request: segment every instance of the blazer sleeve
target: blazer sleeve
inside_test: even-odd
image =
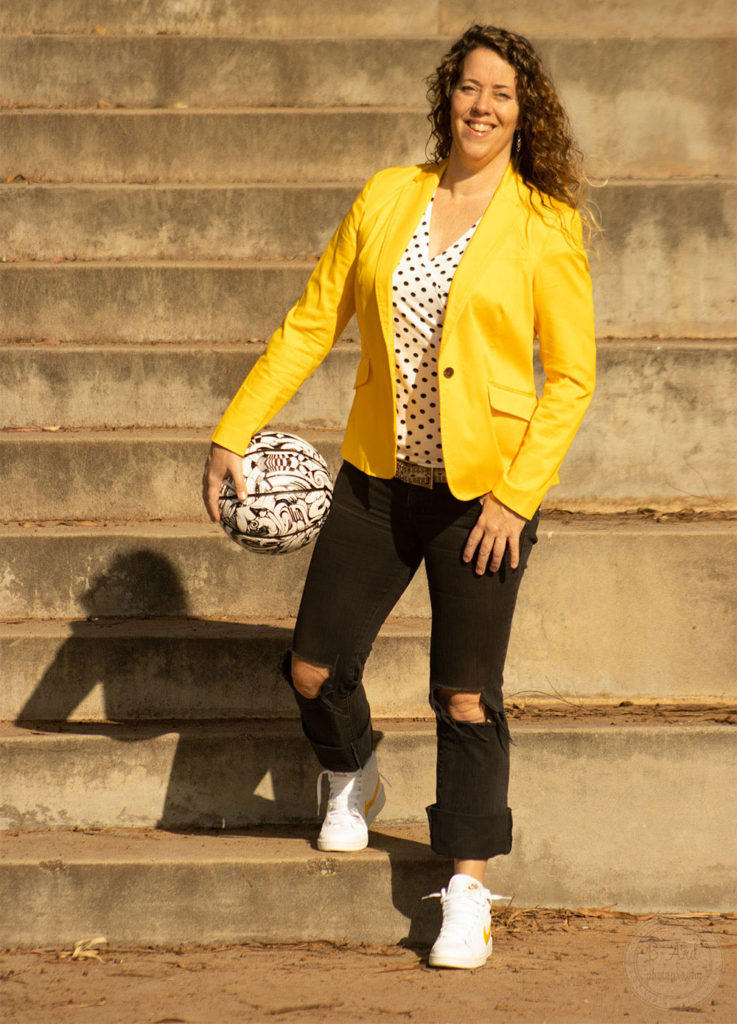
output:
[[[544,388],[520,448],[493,492],[500,501],[527,518],[533,515],[549,487],[558,481],[558,470],[583,418],[594,391],[596,356],[592,288],[587,259],[583,245],[580,215],[567,207],[561,225],[550,225],[533,277],[535,328],[540,344],[540,354],[546,378]]]
[[[212,441],[239,454],[243,455],[253,434],[271,420],[324,359],[355,311],[354,284],[357,253],[357,236],[372,179],[365,186],[342,221],[312,273],[301,297],[288,313],[282,324],[272,336],[262,356],[258,359],[223,415],[212,436]]]

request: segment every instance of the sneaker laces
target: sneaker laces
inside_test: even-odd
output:
[[[443,912],[443,918],[440,935],[445,937],[450,933],[457,932],[462,936],[466,935],[470,926],[477,917],[484,901],[488,901],[492,905],[508,905],[514,897],[490,893],[483,886],[479,889],[468,888],[451,894],[444,888],[437,892],[426,895],[422,899],[440,898]]]
[[[354,812],[362,813],[361,799],[359,787],[353,784],[360,778],[363,769],[350,773],[341,773],[325,769],[317,776],[316,791],[317,809],[319,815],[322,792],[322,780],[324,776],[328,776],[329,786],[328,808],[326,817],[333,813]],[[391,782],[379,771],[378,780],[391,789]]]
[[[360,814],[360,787],[355,784],[360,776],[360,771],[349,773],[343,773],[335,772],[325,769],[318,775],[316,790],[318,813],[320,808],[322,784],[323,776],[328,776],[329,788],[328,806],[326,818],[336,814],[351,813],[355,812]]]
[[[492,905],[508,905],[515,898],[512,896],[505,896],[497,894],[493,894],[482,888],[481,890],[474,890],[468,889],[454,895],[454,898],[467,893],[477,892],[481,891],[488,898]],[[441,891],[425,895],[422,899],[440,898],[442,900],[446,899],[448,893],[446,889],[442,887]]]

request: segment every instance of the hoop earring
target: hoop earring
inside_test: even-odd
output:
[[[521,130],[517,130],[515,133],[515,141],[514,148],[515,156],[519,156],[521,149]]]

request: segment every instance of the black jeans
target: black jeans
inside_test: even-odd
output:
[[[424,558],[432,609],[429,700],[436,717],[437,751],[436,802],[427,808],[433,851],[456,858],[485,859],[511,850],[512,816],[507,801],[509,770],[509,734],[502,698],[503,670],[518,589],[536,534],[538,514],[521,531],[519,568],[510,570],[508,550],[499,571],[479,577],[460,556],[481,508],[478,500],[459,501],[443,483],[430,489],[398,481],[371,477],[345,462],[335,482],[332,508],[314,549],[296,625],[292,650],[299,658],[331,670],[317,698],[308,699],[295,692],[304,730],[322,766],[334,771],[355,771],[365,764],[372,751],[371,715],[362,680],[364,666],[379,629]],[[436,699],[437,688],[480,692],[488,715],[486,724],[464,723],[454,720]],[[291,684],[288,656],[283,666]]]

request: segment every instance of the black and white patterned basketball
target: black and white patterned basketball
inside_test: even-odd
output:
[[[315,539],[328,514],[332,499],[332,478],[323,457],[304,439],[286,432],[263,430],[254,435],[243,459],[243,470],[248,496],[243,502],[238,499],[231,479],[227,478],[221,487],[219,502],[222,528],[236,543],[256,552],[278,554],[297,550]]]

